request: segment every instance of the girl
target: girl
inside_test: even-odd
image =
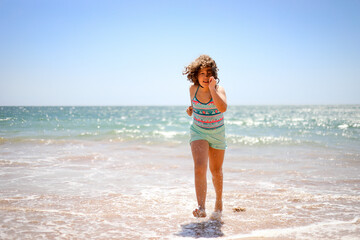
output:
[[[206,55],[202,55],[186,67],[183,73],[192,84],[190,87],[191,106],[186,109],[188,116],[193,116],[193,124],[191,125],[190,132],[191,137],[190,141],[192,154],[194,162],[195,185],[198,207],[193,212],[194,217],[206,217],[205,205],[207,188],[207,180],[206,175],[208,162],[212,176],[212,180],[216,193],[215,214],[221,216],[222,208],[223,175],[222,168],[226,146],[224,119],[223,114],[227,108],[225,89],[218,85],[219,80],[217,76],[218,69],[214,60]]]

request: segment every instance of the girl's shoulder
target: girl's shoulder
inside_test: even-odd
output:
[[[197,85],[196,85],[192,83],[191,85],[190,83],[189,89],[192,90],[190,89],[195,89],[199,86]]]
[[[192,84],[189,86],[189,89],[190,93],[195,92],[198,87],[198,85]]]
[[[189,86],[189,90],[191,99],[194,98],[196,90],[197,90],[198,86],[199,85],[192,84]]]
[[[218,85],[217,86],[217,90],[221,92],[225,93],[225,90],[222,86]]]

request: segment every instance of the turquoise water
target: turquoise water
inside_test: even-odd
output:
[[[0,136],[2,142],[42,140],[72,140],[138,142],[144,144],[182,144],[187,143],[189,129],[192,119],[185,114],[185,107],[0,107]],[[341,105],[339,106],[238,106],[230,107],[225,115],[228,144],[233,147],[250,145],[254,146],[271,145],[306,145],[328,147],[351,150],[356,150],[360,144],[360,105]]]

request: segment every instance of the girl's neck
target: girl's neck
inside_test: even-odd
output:
[[[209,90],[210,92],[209,87],[202,87],[199,83],[199,91],[204,92],[209,92]]]

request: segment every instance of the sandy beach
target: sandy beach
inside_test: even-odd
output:
[[[339,239],[345,235],[348,239],[356,239],[360,231],[359,208],[359,185],[360,181],[357,177],[359,165],[349,157],[346,161],[332,153],[317,154],[298,149],[281,148],[275,149],[245,149],[229,150],[224,167],[224,209],[222,221],[212,221],[208,218],[199,221],[191,216],[191,212],[196,205],[194,189],[191,155],[186,146],[178,148],[168,148],[133,146],[120,147],[116,144],[73,143],[66,145],[24,146],[11,160],[3,147],[1,163],[1,207],[1,239],[190,239],[199,237],[233,239],[265,238],[274,239]],[[208,186],[207,210],[210,216],[213,207],[215,194],[208,173]],[[332,164],[325,166],[312,160],[320,158],[334,157]],[[287,157],[286,163],[280,166],[281,156]],[[35,159],[39,152],[43,152],[45,158]],[[348,168],[346,175],[341,175],[340,169]],[[300,169],[300,160],[306,161]],[[343,161],[343,165],[338,165],[339,158]],[[9,145],[6,151],[13,152]],[[46,151],[53,154],[46,157]],[[332,172],[338,172],[335,178]]]

